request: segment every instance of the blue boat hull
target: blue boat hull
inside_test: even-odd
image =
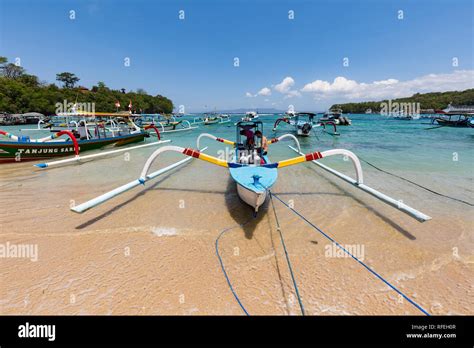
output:
[[[240,167],[230,168],[229,169],[231,176],[237,184],[237,191],[240,198],[257,212],[259,208],[266,200],[268,190],[273,186],[277,179],[277,168],[270,168],[253,165]],[[265,156],[266,163],[270,163],[266,157]]]

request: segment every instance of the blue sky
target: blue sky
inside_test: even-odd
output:
[[[80,84],[89,87],[101,80],[112,88],[145,89],[148,93],[169,96],[176,105],[184,105],[189,112],[216,108],[267,107],[285,109],[291,104],[298,110],[324,110],[333,103],[405,96],[420,92],[473,88],[473,35],[473,0],[431,0],[293,1],[285,0],[221,1],[83,0],[69,1],[47,0],[0,0],[0,54],[13,60],[18,57],[27,71],[53,83],[57,72],[71,71],[81,78]],[[185,11],[185,20],[178,19],[180,9]],[[130,57],[130,67],[123,66],[125,57]],[[240,67],[234,67],[234,57],[239,57]],[[294,20],[287,18],[290,10],[294,10]],[[70,10],[74,10],[76,19],[70,20]],[[344,57],[349,58],[349,66],[343,66]],[[402,10],[404,19],[397,18]]]

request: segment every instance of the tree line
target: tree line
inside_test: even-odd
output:
[[[394,99],[391,102],[406,103],[420,103],[420,108],[425,110],[434,109],[432,110],[444,109],[451,103],[454,105],[474,105],[474,89],[469,89],[462,91],[436,92],[423,94],[417,93],[410,97]],[[330,109],[341,108],[344,113],[364,113],[367,109],[371,109],[375,113],[380,112],[382,102],[388,103],[388,100],[383,100],[381,101],[375,101],[355,103],[334,104]]]
[[[107,87],[104,82],[99,82],[90,89],[76,85],[80,80],[76,75],[70,72],[64,72],[56,74],[56,80],[63,85],[60,87],[55,84],[42,81],[35,75],[28,74],[24,68],[8,61],[6,57],[0,57],[0,112],[15,113],[37,112],[47,115],[55,115],[56,103],[61,103],[65,100],[74,103],[95,103],[95,112],[117,112],[116,101],[121,104],[120,110],[128,110],[128,106],[131,100],[133,111],[139,113],[171,113],[173,109],[173,104],[171,100],[161,95],[151,96],[142,89],[128,92],[124,89],[116,90]]]

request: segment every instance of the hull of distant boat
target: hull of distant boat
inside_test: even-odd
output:
[[[413,120],[413,117],[411,116],[396,116],[392,118],[395,118],[393,119],[399,120],[403,120],[408,121]]]
[[[311,128],[308,132],[304,132],[303,129],[299,128],[297,128],[297,134],[298,136],[302,136],[305,137],[310,136],[311,132]]]
[[[441,119],[436,119],[436,121],[439,125],[451,127],[473,127],[473,125],[468,119],[464,119],[459,121],[453,121]]]
[[[53,141],[40,143],[36,142],[24,142],[0,141],[0,163],[10,163],[28,161],[41,160],[51,158],[74,155],[75,151],[72,141]],[[113,144],[116,146],[120,146],[143,141],[146,133],[136,133],[122,136],[98,139],[84,140],[79,140],[78,143],[80,153],[87,151],[101,148]]]
[[[220,122],[220,120],[211,120],[207,121],[204,121],[205,126],[206,125],[209,125],[216,124]]]
[[[239,184],[237,184],[237,191],[239,196],[243,201],[254,209],[255,213],[257,213],[259,208],[265,201],[267,196],[267,192],[266,190],[258,191],[251,190]]]

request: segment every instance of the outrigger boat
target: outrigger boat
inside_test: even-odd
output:
[[[329,125],[333,127],[334,131],[333,133],[327,132],[328,134],[336,136],[340,135],[337,131],[336,125],[334,122],[330,121],[324,123],[320,122],[318,123],[314,122],[315,113],[307,112],[300,112],[296,113],[287,113],[285,117],[279,118],[276,120],[272,131],[276,131],[278,125],[282,122],[286,123],[294,127],[296,135],[301,136],[309,136],[314,128],[322,127],[325,132],[326,130],[326,126]]]
[[[245,122],[252,121],[258,119],[259,116],[257,112],[253,111],[249,111],[248,113],[247,111],[245,115],[242,119],[242,121],[247,121]]]
[[[169,133],[173,132],[186,131],[198,128],[197,125],[193,127],[189,121],[184,119],[177,121],[174,116],[166,117],[159,115],[133,115],[137,117],[135,122],[140,126],[149,126],[153,125],[157,127],[160,131],[160,133]],[[152,135],[155,133],[151,133]]]
[[[464,114],[453,112],[455,113],[444,113],[443,111],[442,116],[438,116],[432,120],[432,125],[435,122],[442,127],[446,126],[451,127],[474,127],[473,116],[472,114]]]
[[[206,113],[203,118],[194,118],[192,125],[193,124],[202,124],[207,125],[220,124],[227,123],[231,121],[229,115],[221,114],[220,115],[214,114],[210,114]]]
[[[335,110],[331,110],[323,115],[323,117],[318,121],[321,123],[327,123],[331,122],[339,126],[346,126],[351,125],[351,121],[348,117],[344,116],[342,116],[342,109],[333,109]]]
[[[77,156],[82,152],[102,148],[109,145],[121,146],[144,141],[145,137],[149,136],[148,132],[141,129],[130,120],[129,124],[118,124],[116,129],[107,128],[103,120],[92,116],[95,122],[93,128],[90,123],[85,117],[87,116],[82,116],[83,120],[78,122],[74,128],[68,129],[60,130],[49,136],[37,139],[32,139],[28,136],[17,136],[5,131],[0,130],[0,135],[11,139],[7,141],[0,141],[0,163],[17,162],[36,160],[66,156],[73,154]],[[66,134],[69,139],[57,139]],[[102,114],[101,116],[113,117],[113,114]],[[159,135],[158,129],[154,128],[154,131]]]
[[[147,160],[138,179],[128,183],[91,200],[71,208],[73,212],[82,213],[119,195],[138,186],[144,185],[148,181],[177,167],[193,159],[199,159],[228,169],[232,179],[236,182],[238,195],[242,200],[253,208],[255,215],[266,199],[267,194],[277,179],[278,169],[289,166],[311,161],[333,174],[350,183],[355,187],[372,195],[380,200],[413,217],[422,222],[432,218],[407,205],[363,184],[363,175],[360,162],[356,155],[350,151],[343,149],[334,149],[321,152],[317,151],[307,154],[301,152],[298,140],[295,136],[288,134],[269,140],[269,145],[290,137],[295,141],[297,148],[289,146],[300,155],[297,157],[272,163],[263,151],[261,142],[254,137],[257,130],[263,132],[263,124],[259,121],[252,122],[237,122],[237,136],[235,142],[206,133],[201,134],[197,139],[197,149],[187,148],[176,146],[165,146],[156,150]],[[208,155],[203,152],[206,148],[200,149],[200,140],[205,137],[235,147],[235,153],[230,161]],[[346,156],[351,160],[356,172],[355,180],[316,161],[334,155]],[[165,152],[177,152],[189,157],[152,173],[149,173],[149,169],[157,158]],[[245,135],[245,141],[241,137]]]

